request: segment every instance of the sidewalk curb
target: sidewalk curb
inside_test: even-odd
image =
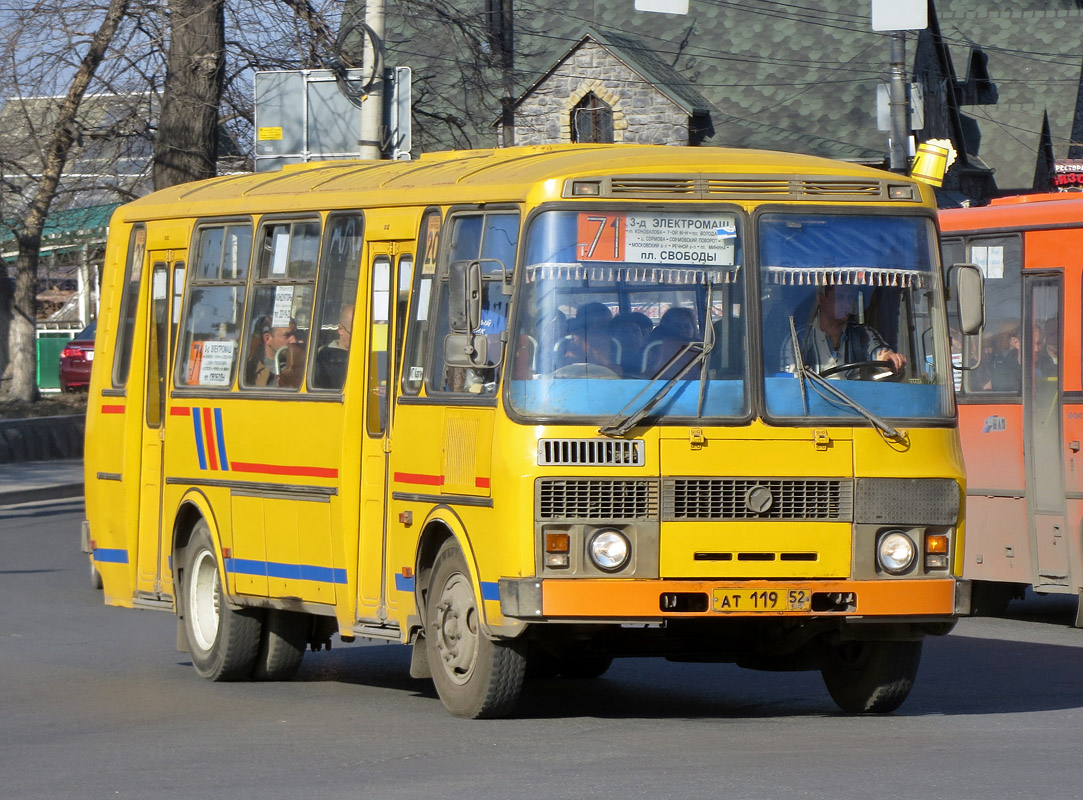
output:
[[[0,508],[34,502],[59,499],[65,499],[82,496],[84,492],[84,483],[80,482],[5,491],[0,491]]]

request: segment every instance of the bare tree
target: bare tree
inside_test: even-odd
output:
[[[15,400],[31,401],[37,398],[35,345],[37,277],[42,232],[51,206],[55,199],[64,169],[79,132],[76,121],[80,106],[129,6],[129,0],[111,0],[75,71],[66,95],[59,105],[43,150],[42,171],[30,194],[21,223],[17,231],[18,251],[14,294],[11,298],[9,340],[11,361],[10,380],[5,388],[6,395]]]

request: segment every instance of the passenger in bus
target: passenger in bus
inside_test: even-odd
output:
[[[557,377],[593,377],[610,378],[619,377],[619,366],[613,358],[614,341],[609,332],[612,315],[608,307],[601,302],[591,302],[579,307],[575,316],[568,323],[568,329],[558,361],[564,365],[553,374]]]
[[[1046,320],[1038,332],[1037,338],[1037,350],[1035,358],[1035,372],[1038,378],[1055,378],[1059,376],[1059,323],[1054,317]]]
[[[908,360],[906,356],[892,349],[875,329],[857,321],[853,314],[855,303],[862,288],[855,285],[830,285],[818,288],[814,309],[808,324],[797,332],[801,345],[801,355],[804,366],[820,374],[840,365],[874,361],[889,362],[896,374],[904,368]],[[796,364],[791,337],[784,338],[781,356],[782,369],[786,372],[796,372]],[[861,378],[855,369],[831,374],[833,378]]]
[[[341,390],[345,380],[354,319],[354,306],[350,304],[343,307],[340,313],[336,333],[336,338],[324,346],[317,352],[313,386],[319,388]]]
[[[623,377],[636,377],[641,373],[643,352],[653,329],[653,325],[648,317],[640,312],[625,312],[614,317],[609,326],[610,335],[620,345],[620,366]]]
[[[657,327],[652,333],[644,355],[643,374],[649,377],[671,378],[678,374],[681,370],[695,354],[688,350],[676,363],[666,366],[677,354],[691,342],[699,340],[696,316],[692,308],[686,307],[671,307],[663,315]],[[656,374],[664,368],[664,374]]]
[[[996,392],[1019,393],[1021,386],[1021,346],[1018,326],[1013,322],[1007,321],[1002,323],[999,330],[991,339],[991,349],[978,367],[973,383],[983,390]]]
[[[278,372],[277,353],[292,343],[296,343],[298,335],[296,321],[291,319],[287,326],[272,326],[270,316],[263,316],[257,323],[253,332],[251,352],[246,365],[246,385],[260,387],[275,385],[275,378]]]

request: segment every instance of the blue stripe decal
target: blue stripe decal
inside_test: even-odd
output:
[[[191,412],[195,435],[195,440],[200,470],[207,470],[207,463],[203,440],[201,421],[201,410],[197,407],[192,407]]]
[[[481,582],[482,599],[486,601],[493,600],[499,600],[499,592],[498,583],[494,582],[485,582]]]
[[[93,555],[94,561],[101,563],[112,563],[125,564],[129,563],[128,551],[124,549],[116,549],[101,548],[94,550]]]
[[[396,590],[406,592],[413,592],[415,587],[415,582],[414,578],[408,578],[400,573],[395,573],[395,586]]]
[[[225,560],[226,573],[296,580],[303,580],[322,583],[343,584],[347,583],[346,570],[322,566],[291,564],[245,559],[230,558]]]
[[[221,408],[217,406],[214,410],[215,425],[220,465],[221,470],[225,471],[229,471],[229,463],[227,459],[224,437]]]

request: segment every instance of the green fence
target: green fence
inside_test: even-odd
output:
[[[65,345],[81,330],[77,329],[61,331],[59,330],[37,331],[37,386],[43,392],[53,392],[60,391],[59,369],[60,355]]]

